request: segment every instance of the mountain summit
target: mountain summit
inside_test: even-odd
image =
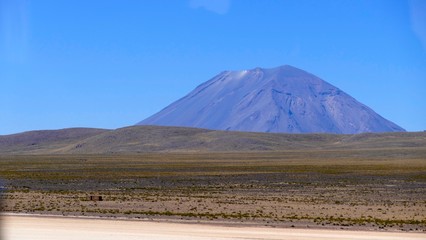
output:
[[[137,124],[138,125],[182,126],[220,130],[263,132],[312,133],[340,133],[347,134],[367,132],[384,132],[405,131],[404,129],[382,117],[369,108],[336,87],[309,73],[288,65],[270,69],[255,68],[251,70],[237,71],[224,71],[206,82],[200,85],[186,96],[171,104],[159,112]]]

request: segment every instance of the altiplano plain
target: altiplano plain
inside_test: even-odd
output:
[[[144,127],[133,127],[110,131],[94,131],[80,130],[75,135],[72,129],[59,132],[74,136],[66,140],[54,141],[62,135],[57,132],[34,132],[2,137],[4,149],[17,149],[17,153],[9,151],[0,156],[0,178],[4,179],[3,211],[7,213],[96,217],[112,219],[117,218],[174,222],[222,224],[237,226],[261,226],[296,229],[314,228],[319,229],[413,232],[426,233],[426,133],[394,133],[349,135],[240,133],[178,128]],[[14,145],[29,146],[23,153],[19,152],[19,148],[5,147]],[[263,151],[252,147],[253,143],[263,143]],[[52,154],[59,149],[66,149],[69,154]],[[156,151],[136,152],[142,146]],[[103,152],[115,145],[116,153]],[[172,152],[161,151],[173,145]],[[82,150],[87,153],[74,153],[73,149]],[[101,152],[94,155],[86,152]],[[191,145],[185,139],[197,144]]]
[[[376,230],[387,229],[422,232],[426,230],[426,148],[356,150],[296,151],[249,153],[157,153],[133,155],[44,155],[0,156],[0,175],[6,180],[7,190],[4,195],[4,212],[32,213],[81,216],[126,217],[134,219],[145,218],[162,219],[223,221],[233,223],[251,223],[270,226],[360,229]],[[104,201],[89,201],[88,196],[102,196]]]

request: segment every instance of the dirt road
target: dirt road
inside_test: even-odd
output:
[[[73,239],[86,240],[100,239],[105,240],[137,240],[141,239],[164,240],[208,240],[255,239],[270,240],[277,239],[300,240],[320,240],[324,239],[355,240],[413,240],[426,239],[426,234],[416,233],[374,232],[327,230],[291,229],[252,227],[223,226],[200,224],[170,223],[143,221],[112,220],[81,218],[52,217],[38,216],[21,216],[7,215],[1,217],[1,232],[3,240],[69,240]]]

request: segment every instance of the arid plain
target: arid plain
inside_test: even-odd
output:
[[[223,225],[301,228],[426,232],[426,133],[410,134],[335,136],[324,136],[319,139],[317,135],[306,135],[293,147],[261,151],[213,151],[169,152],[98,154],[5,154],[0,157],[0,176],[5,180],[7,189],[3,195],[3,211],[10,213],[19,213],[70,216],[94,216],[104,218],[116,218],[139,219],[172,222],[203,223]],[[322,147],[314,149],[309,146],[322,140]],[[89,196],[102,197],[102,201],[92,201]],[[270,145],[275,146],[271,139]]]

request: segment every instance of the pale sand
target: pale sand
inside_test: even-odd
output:
[[[105,219],[78,218],[60,217],[32,216],[21,216],[7,215],[1,217],[1,228],[2,240],[68,240],[72,239],[85,240],[122,240],[150,239],[161,240],[204,240],[257,239],[268,240],[277,239],[300,240],[318,240],[322,239],[357,240],[362,239],[367,240],[409,240],[426,239],[426,234],[418,233],[353,231],[329,230],[291,229],[276,228],[224,226],[200,224],[173,223],[144,221],[136,221]]]

